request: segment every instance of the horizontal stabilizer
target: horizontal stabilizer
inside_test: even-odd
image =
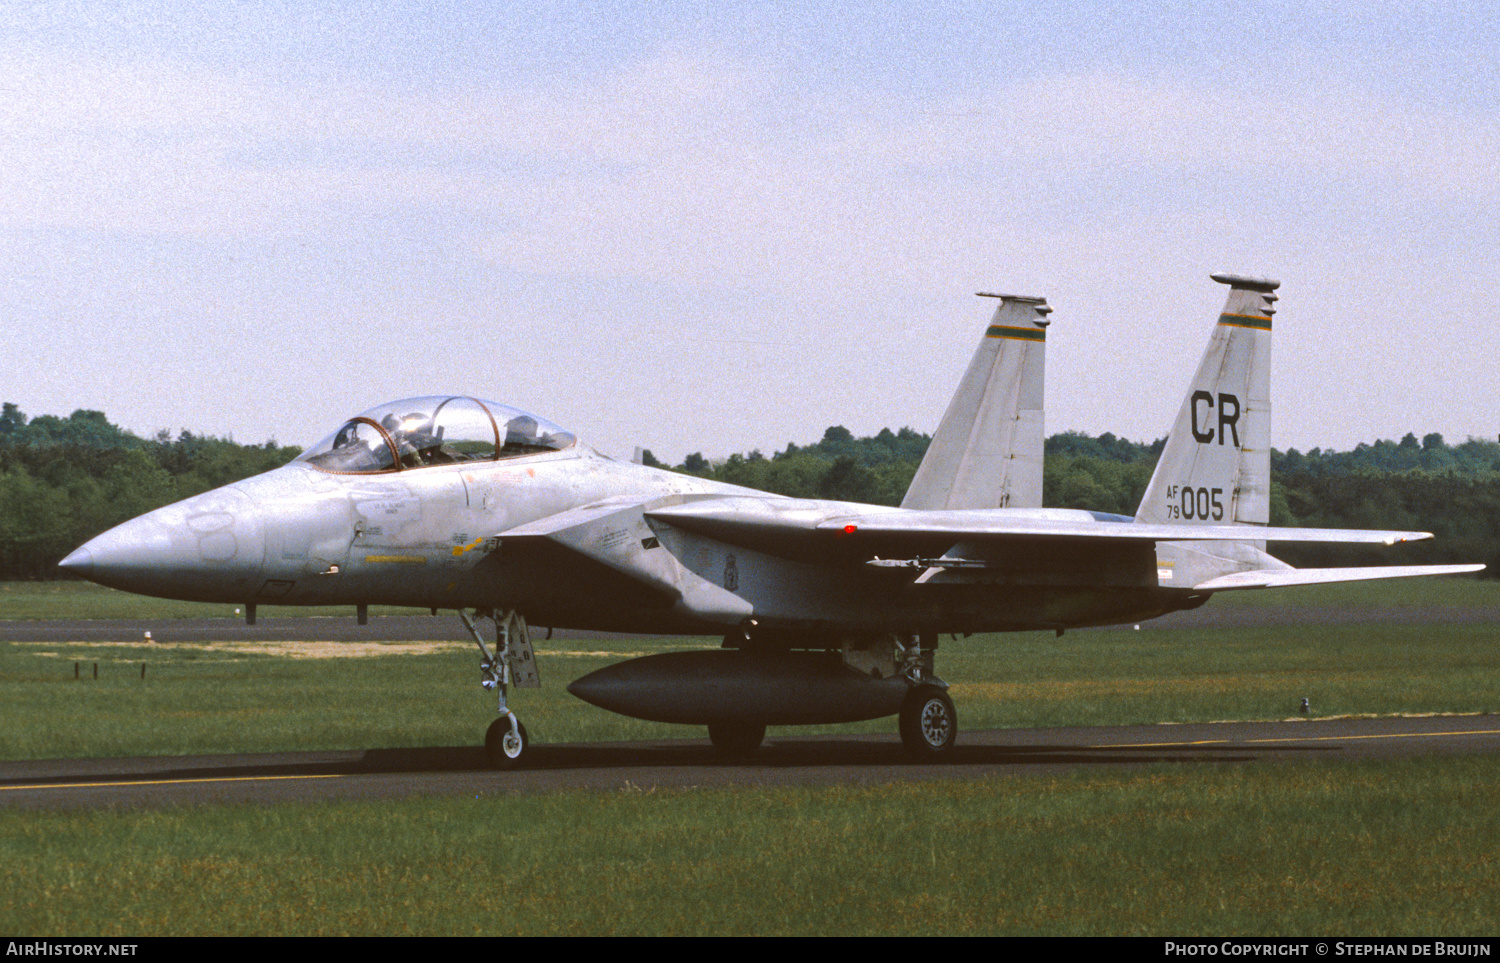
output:
[[[1454,565],[1396,566],[1275,570],[1267,569],[1239,572],[1218,577],[1194,586],[1196,591],[1221,591],[1392,578],[1469,573],[1483,570],[1486,566],[1482,564],[1460,564]]]

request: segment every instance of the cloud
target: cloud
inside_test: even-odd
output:
[[[73,369],[106,368],[120,357],[152,357],[184,386],[183,414],[151,415],[204,430],[312,438],[337,416],[320,409],[312,426],[245,424],[239,398],[205,409],[273,325],[285,350],[261,375],[272,391],[298,396],[308,370],[357,341],[366,367],[414,381],[435,376],[408,363],[411,327],[503,362],[502,383],[548,414],[636,442],[640,426],[677,411],[679,453],[709,445],[730,411],[760,433],[735,444],[766,448],[808,439],[831,422],[868,430],[908,417],[931,427],[971,347],[971,290],[1045,294],[1058,308],[1054,425],[1148,437],[1171,413],[1135,412],[1150,372],[1189,370],[1219,293],[1203,276],[1213,270],[1280,275],[1287,283],[1288,347],[1317,323],[1332,356],[1299,377],[1352,385],[1329,372],[1352,357],[1387,371],[1494,356],[1489,330],[1465,324],[1494,282],[1496,117],[1475,106],[1419,101],[1361,81],[1357,65],[1277,66],[1247,80],[1192,67],[1146,74],[1113,68],[993,72],[959,90],[863,82],[858,71],[817,71],[711,48],[669,51],[580,74],[516,74],[443,89],[277,76],[269,68],[211,69],[172,62],[0,51],[0,244],[14,292],[10,310],[47,338],[75,318],[63,345]],[[1364,426],[1369,415],[1335,396],[1304,406],[1302,418]],[[1478,387],[1463,396],[1470,413],[1430,427],[1457,438],[1494,417]],[[1392,318],[1419,318],[1466,343],[1395,337]],[[620,371],[650,372],[659,392],[616,393]],[[160,412],[165,402],[143,382],[136,408]],[[479,365],[471,391],[487,394],[491,367]],[[838,371],[809,393],[806,371]],[[124,401],[88,401],[117,415]],[[721,401],[705,401],[704,370]],[[601,348],[601,317],[615,336]],[[103,329],[123,341],[101,348]]]
[[[505,268],[535,274],[658,278],[666,282],[812,293],[798,281],[813,272],[865,287],[951,285],[953,258],[983,242],[1012,261],[1074,241],[1080,221],[1125,238],[1176,224],[1186,209],[1211,220],[1243,193],[1282,192],[1314,216],[1354,188],[1390,204],[1494,202],[1500,121],[1488,114],[1380,98],[1345,76],[1315,87],[1279,81],[1236,90],[1201,77],[1137,77],[1110,71],[1036,75],[937,101],[857,89],[798,89],[793,72],[712,52],[665,53],[559,87],[541,81],[416,97],[350,85],[293,86],[270,76],[220,73],[164,64],[114,64],[9,53],[0,62],[0,220],[5,226],[196,234],[337,232],[353,213],[417,219],[456,214],[477,227],[472,252]]]
[[[1379,206],[1492,202],[1496,192],[1495,157],[1500,155],[1500,123],[1492,116],[1387,100],[1356,92],[1354,85],[1233,90],[1182,80],[1139,79],[1113,73],[1038,77],[938,105],[866,98],[843,91],[787,109],[774,77],[735,85],[732,104],[695,99],[690,110],[677,110],[661,71],[615,78],[607,95],[589,94],[590,122],[568,128],[586,134],[546,138],[561,167],[500,199],[524,212],[523,222],[497,233],[484,251],[501,263],[527,271],[639,273],[695,282],[754,284],[769,276],[793,277],[809,263],[862,284],[879,284],[894,263],[917,273],[935,259],[947,275],[951,253],[978,242],[1047,248],[1046,235],[1070,236],[1078,219],[1091,220],[1102,233],[1142,231],[1176,223],[1185,208],[1213,221],[1237,206],[1268,223],[1273,213],[1255,206],[1290,199],[1308,216],[1320,216],[1357,193]],[[582,110],[559,93],[557,115],[576,118]],[[666,106],[648,108],[657,93]]]

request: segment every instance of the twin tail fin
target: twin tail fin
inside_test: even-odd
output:
[[[1051,309],[1043,298],[980,293],[1001,300],[900,506],[918,510],[1015,508],[1041,508],[1042,488],[1045,340]]]

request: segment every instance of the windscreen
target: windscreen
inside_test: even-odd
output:
[[[563,449],[575,444],[575,437],[560,427],[522,411],[496,403],[463,396],[429,396],[388,403],[357,415],[296,459],[325,471],[340,473],[376,473],[458,463],[489,461]]]

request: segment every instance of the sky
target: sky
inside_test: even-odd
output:
[[[0,10],[0,397],[33,416],[93,408],[140,435],[182,431],[306,446],[381,401],[440,392],[478,396],[533,411],[614,456],[645,446],[666,462],[812,443],[835,423],[863,436],[887,427],[933,431],[995,307],[978,290],[1045,296],[1054,308],[1047,357],[1047,428],[1152,440],[1166,433],[1225,297],[1217,271],[1280,279],[1273,359],[1273,445],[1310,450],[1438,431],[1449,441],[1498,437],[1500,329],[1488,312],[1500,285],[1500,19],[1494,5],[1433,2],[962,3],[380,2],[62,2]]]

